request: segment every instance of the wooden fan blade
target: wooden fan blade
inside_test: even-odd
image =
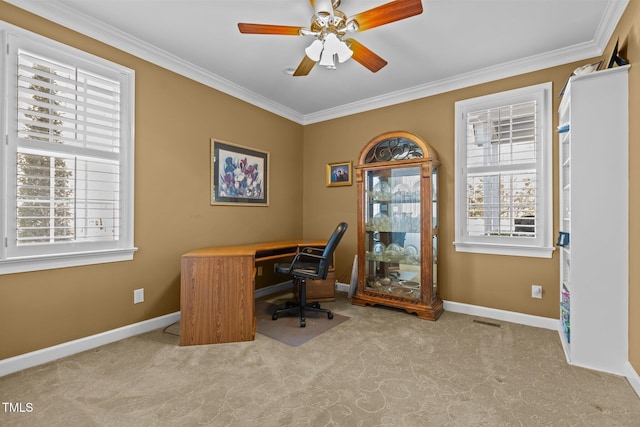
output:
[[[303,27],[288,26],[276,25],[260,24],[246,23],[238,23],[238,27],[241,33],[246,34],[257,34],[280,35],[300,35],[300,31]]]
[[[294,71],[293,76],[304,76],[308,75],[317,62],[315,61],[314,61],[307,56],[305,55],[296,70]]]
[[[345,40],[345,41],[353,52],[352,59],[353,59],[374,73],[378,71],[382,68],[387,65],[387,61],[386,61],[363,45],[357,41],[350,38]]]
[[[355,20],[359,26],[358,31],[363,31],[413,16],[421,14],[423,10],[421,0],[397,0],[354,15],[351,19]]]

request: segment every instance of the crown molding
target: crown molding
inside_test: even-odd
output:
[[[602,48],[593,42],[589,42],[567,48],[529,57],[524,59],[496,65],[479,70],[461,74],[437,81],[374,97],[333,108],[305,115],[303,124],[310,124],[406,102],[493,81],[568,63],[598,56],[602,54]]]
[[[366,99],[325,110],[305,115],[303,124],[310,124],[333,119],[393,105],[493,81],[586,59],[601,56],[630,0],[609,0],[602,19],[598,26],[593,40],[566,48],[541,54],[467,73],[383,95]]]
[[[182,59],[177,57],[81,13],[55,0],[44,1],[32,0],[5,0],[6,2],[93,38],[239,99],[297,123],[305,125],[333,119],[393,105],[475,85],[603,55],[602,54],[630,0],[609,0],[603,17],[592,41],[573,46],[459,75],[422,85],[374,97],[305,115],[257,94],[192,64],[187,63]]]
[[[594,39],[597,45],[600,46],[603,51],[611,38],[624,12],[630,1],[631,0],[609,0],[602,19],[596,31]]]
[[[178,57],[82,13],[56,0],[43,1],[33,0],[4,0],[8,3],[102,42],[145,60],[239,99],[278,115],[301,124],[305,118],[302,114],[253,92],[195,65],[187,62],[183,59]]]

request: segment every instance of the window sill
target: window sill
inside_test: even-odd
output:
[[[475,243],[463,242],[454,242],[457,252],[478,253],[496,255],[519,256],[528,257],[551,258],[556,247],[538,247],[514,245],[500,244]]]
[[[43,255],[15,258],[0,260],[0,275],[60,268],[71,267],[132,260],[134,252],[139,249],[134,247],[126,249],[112,249],[108,250],[74,253]]]

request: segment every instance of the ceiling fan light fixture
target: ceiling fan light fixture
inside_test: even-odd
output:
[[[320,61],[322,50],[323,52],[323,43],[320,39],[316,39],[305,50],[305,54],[312,60],[316,62]]]
[[[322,53],[319,64],[326,67],[327,69],[334,70],[336,69],[335,62],[334,54],[332,54],[325,49]]]
[[[347,45],[344,41],[340,41],[340,42],[337,48],[336,55],[337,53],[339,63],[343,63],[352,57],[353,53],[353,52]]]
[[[340,40],[335,34],[330,33],[325,37],[323,56],[330,55],[333,63],[334,56],[337,56],[340,63],[343,63],[351,57],[353,53],[349,48],[344,41]]]
[[[387,65],[386,61],[354,39],[347,37],[347,33],[360,32],[418,15],[423,12],[422,0],[389,0],[388,2],[348,17],[345,13],[338,9],[341,4],[341,0],[309,0],[314,11],[309,28],[285,25],[238,23],[238,28],[242,34],[265,34],[313,36],[314,40],[305,50],[306,54],[293,73],[294,76],[306,76],[317,63],[330,69],[336,69],[336,62],[342,63],[352,58],[359,63],[374,73]]]

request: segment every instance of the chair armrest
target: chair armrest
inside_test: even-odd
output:
[[[323,256],[324,248],[310,247],[303,247],[300,251],[295,257],[292,263],[294,267],[297,261],[306,262],[317,262],[319,263],[327,257]]]
[[[318,253],[322,254],[324,252],[324,248],[310,247],[305,247],[301,249],[299,253],[306,253],[310,254],[313,253]]]
[[[314,253],[304,252],[307,249],[317,250],[317,248],[305,248],[296,255],[286,270],[281,268],[281,273],[287,274],[292,272],[296,267],[302,264],[309,263],[309,261],[319,264],[321,261],[326,259],[326,256],[320,255]]]
[[[300,252],[294,258],[291,264],[293,269],[297,263],[304,263],[310,261],[320,263],[320,261],[324,260],[327,258],[322,255],[320,255],[312,253]]]

